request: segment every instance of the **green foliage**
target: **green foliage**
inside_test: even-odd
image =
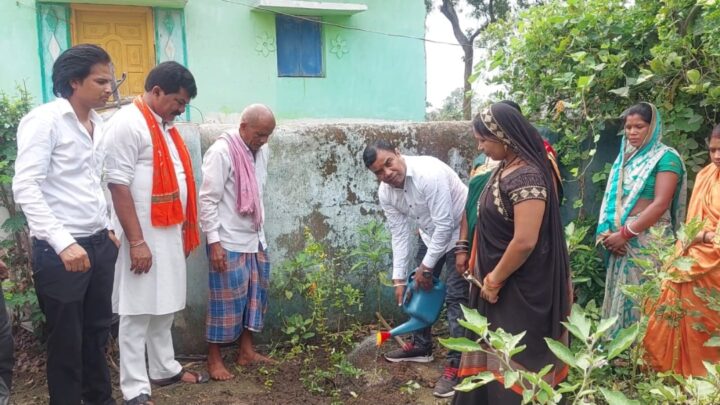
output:
[[[459,88],[454,90],[447,96],[440,107],[427,113],[426,118],[427,121],[458,121],[463,120],[463,110],[464,88]],[[476,104],[476,103],[471,100],[471,104]]]
[[[22,322],[30,322],[36,335],[40,335],[45,319],[43,314],[39,307],[35,290],[33,287],[19,288],[13,281],[5,281],[3,285],[4,296],[7,310],[12,317],[15,328],[19,326]]]
[[[17,88],[18,96],[10,96],[0,91],[0,203],[8,212],[8,217],[0,226],[11,235],[12,239],[0,242],[0,247],[2,251],[2,258],[8,266],[11,272],[10,277],[11,281],[5,284],[3,290],[9,309],[13,314],[13,319],[15,328],[27,320],[33,325],[35,332],[39,333],[44,322],[44,318],[39,308],[33,285],[29,256],[29,240],[26,221],[24,215],[16,207],[12,194],[11,185],[14,174],[14,166],[17,155],[17,148],[16,135],[21,118],[30,111],[33,103],[26,88]]]
[[[570,316],[563,324],[573,338],[571,347],[550,338],[544,339],[551,351],[571,368],[567,380],[552,388],[540,378],[548,372],[548,367],[535,373],[513,368],[509,359],[524,349],[522,342],[523,333],[512,335],[499,328],[493,330],[486,319],[475,310],[463,307],[464,319],[459,323],[479,336],[475,341],[465,338],[439,339],[448,348],[464,352],[479,350],[496,356],[502,366],[502,375],[506,388],[517,382],[523,389],[523,403],[544,404],[558,403],[562,395],[571,404],[597,403],[601,400],[608,404],[640,404],[651,403],[674,404],[700,404],[707,405],[720,403],[720,364],[704,363],[708,373],[706,377],[683,377],[670,372],[656,373],[644,362],[641,342],[646,332],[647,318],[645,313],[640,322],[621,330],[612,336],[606,336],[617,321],[617,316],[601,320],[593,299],[584,308],[577,304],[573,305]],[[643,254],[653,260],[637,259],[636,263],[642,268],[645,281],[639,286],[625,286],[628,295],[644,308],[653,308],[663,284],[669,280],[682,280],[689,265],[682,261],[681,253],[693,242],[694,236],[704,228],[704,222],[693,218],[676,233],[681,249],[676,249],[665,229],[658,227],[650,229],[651,236]],[[677,319],[702,316],[701,312],[684,310],[680,302],[654,306],[654,315],[666,317],[671,326],[678,326]],[[498,379],[498,375],[487,372],[467,378],[455,388],[461,391],[468,391]],[[695,292],[710,310],[720,312],[720,292],[697,287]],[[569,248],[572,254],[582,245],[585,238],[584,230],[570,226],[566,229]],[[714,348],[720,341],[718,334],[714,332],[705,344]],[[720,325],[705,325],[699,322],[692,327],[717,330]]]
[[[378,281],[377,273],[389,254],[382,247],[372,244],[377,240],[383,240],[383,227],[377,223],[370,223],[359,230],[361,243],[348,254],[360,264],[352,267],[343,265],[346,258],[343,253],[335,257],[328,253],[325,245],[320,241],[316,240],[309,228],[304,229],[305,247],[293,257],[279,266],[280,277],[275,277],[274,290],[283,291],[287,301],[295,300],[300,306],[299,312],[284,315],[282,330],[289,340],[290,348],[286,359],[302,358],[303,366],[300,379],[309,392],[338,400],[340,393],[339,386],[346,380],[356,380],[364,373],[350,363],[344,353],[350,349],[359,324],[349,322],[362,308],[363,293],[349,281],[357,276],[361,269],[368,269],[373,283]]]
[[[601,301],[603,297],[605,284],[605,270],[603,261],[594,245],[593,236],[590,225],[576,225],[576,222],[572,222],[565,227],[565,236],[568,248],[573,284],[578,304],[583,305],[587,304],[590,300]]]
[[[672,0],[627,2],[618,0],[553,0],[522,12],[516,20],[496,23],[489,28],[483,40],[488,46],[491,57],[475,65],[476,75],[483,75],[506,90],[504,95],[523,103],[534,121],[560,134],[560,142],[556,145],[562,162],[573,178],[567,180],[580,182],[581,196],[589,174],[595,183],[605,180],[602,174],[585,173],[594,156],[601,131],[618,129],[617,116],[630,105],[643,100],[655,103],[662,112],[665,125],[664,141],[678,149],[688,166],[692,178],[707,159],[703,139],[720,116],[717,105],[720,100],[720,66],[720,8],[716,1]]]

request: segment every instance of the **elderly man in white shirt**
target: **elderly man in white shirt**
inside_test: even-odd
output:
[[[269,151],[267,142],[275,127],[275,117],[268,107],[253,103],[243,111],[239,128],[222,134],[219,138],[205,153],[202,170],[203,180],[199,195],[201,227],[207,236],[209,262],[209,294],[206,327],[206,338],[209,344],[208,367],[211,378],[218,380],[229,380],[235,376],[224,366],[219,345],[239,341],[237,364],[242,365],[271,361],[253,349],[252,334],[262,331],[267,304],[270,270],[263,224],[264,219],[263,190],[266,182]]]
[[[101,117],[92,109],[104,106],[111,94],[114,85],[109,54],[95,45],[78,45],[63,52],[53,65],[53,90],[57,99],[34,109],[21,120],[17,136],[18,149],[13,186],[15,202],[20,205],[27,219],[32,239],[32,262],[34,283],[40,306],[45,315],[48,338],[47,378],[51,404],[113,404],[109,370],[106,362],[105,351],[112,319],[111,298],[114,268],[119,243],[109,228],[107,205],[101,184],[101,150],[97,146],[103,133]]]
[[[447,267],[446,274],[446,305],[450,337],[460,337],[464,333],[456,320],[462,316],[460,304],[467,304],[468,284],[456,270],[454,250],[467,197],[467,188],[453,170],[440,160],[429,156],[404,156],[387,141],[379,140],[366,147],[362,157],[366,167],[373,172],[380,182],[378,193],[381,206],[385,214],[392,238],[393,266],[393,280],[397,302],[401,304],[410,258],[410,239],[415,233],[414,223],[419,228],[420,244],[416,259],[417,267],[414,279],[420,288],[430,288],[433,276],[440,276],[443,266]],[[432,340],[430,327],[412,335],[412,340],[403,347],[385,354],[387,360],[393,362],[409,361],[418,362],[432,362]],[[452,386],[456,385],[460,353],[451,351],[448,355],[444,374],[435,385],[434,394],[439,397],[453,396]]]

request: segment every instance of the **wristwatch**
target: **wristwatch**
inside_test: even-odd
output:
[[[432,277],[432,272],[428,270],[424,270],[422,273],[422,276],[427,279],[433,278]]]

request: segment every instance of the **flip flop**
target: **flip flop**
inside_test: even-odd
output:
[[[210,378],[208,373],[202,372],[196,372],[188,370],[182,369],[179,373],[174,376],[168,378],[155,380],[156,379],[150,379],[150,382],[154,384],[162,387],[172,385],[182,381],[182,376],[187,373],[195,377],[195,381],[194,384],[201,384],[209,382]],[[194,383],[188,382],[190,384]]]
[[[146,394],[141,394],[129,400],[123,401],[124,405],[145,405],[154,404],[150,395]]]

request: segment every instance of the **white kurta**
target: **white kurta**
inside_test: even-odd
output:
[[[153,169],[153,150],[150,132],[142,113],[133,103],[119,110],[110,120],[104,140],[106,149],[105,174],[107,183],[128,185],[132,194],[139,222],[143,232],[143,236],[152,254],[152,266],[148,273],[136,274],[130,271],[131,263],[128,243],[114,209],[111,218],[117,236],[122,242],[115,268],[115,278],[113,292],[113,310],[121,315],[158,315],[174,313],[184,308],[186,301],[186,264],[183,246],[181,224],[165,227],[155,227],[150,222]],[[163,131],[176,173],[184,212],[187,195],[185,173],[177,150],[168,132],[169,126],[163,127],[160,117],[155,117]]]

